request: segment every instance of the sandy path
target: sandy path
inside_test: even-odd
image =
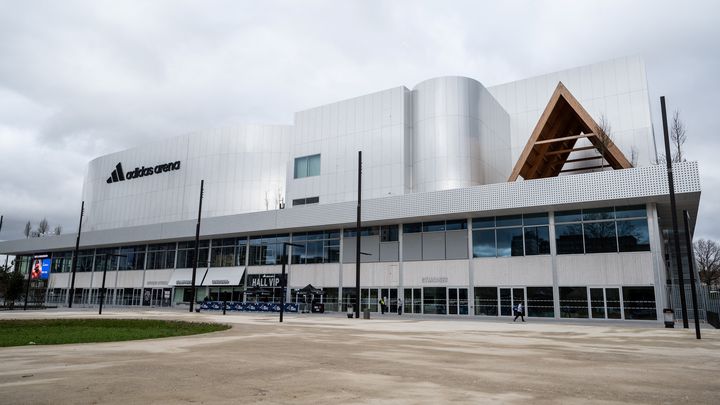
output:
[[[703,330],[705,339],[698,342],[691,331],[606,325],[580,325],[553,323],[474,322],[455,320],[412,320],[393,317],[363,321],[321,316],[289,316],[281,326],[273,316],[243,314],[228,316],[159,312],[111,313],[107,316],[177,318],[233,323],[232,330],[198,336],[129,342],[51,346],[32,346],[0,349],[0,403],[258,403],[439,403],[443,402],[488,403],[718,403],[720,396],[720,331]],[[88,313],[23,313],[0,314],[0,318],[53,316],[62,317],[93,316]]]

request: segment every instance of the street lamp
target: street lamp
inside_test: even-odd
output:
[[[125,255],[110,253],[104,253],[105,258],[106,262],[103,268],[103,276],[101,289],[101,293],[99,309],[99,315],[101,315],[105,296],[105,289],[106,275],[109,262],[109,257],[128,257]]]
[[[279,322],[283,322],[285,299],[286,292],[285,291],[287,284],[286,273],[287,251],[287,246],[303,247],[303,245],[296,244],[289,242],[283,242],[283,254],[281,258],[282,266],[280,284],[281,282],[281,301]]]

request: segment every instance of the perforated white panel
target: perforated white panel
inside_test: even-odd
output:
[[[668,191],[667,173],[664,166],[649,166],[639,168],[574,175],[535,180],[496,184],[449,190],[393,196],[363,201],[362,221],[367,222],[407,222],[426,217],[456,215],[478,215],[525,210],[536,210],[597,204],[658,202],[666,198]],[[355,223],[356,202],[345,202],[336,204],[310,205],[281,210],[215,217],[203,219],[201,233],[206,236],[252,233],[269,233],[296,229],[346,226]],[[180,221],[161,224],[88,232],[82,235],[81,246],[94,246],[152,241],[193,238],[195,221]],[[18,253],[69,248],[74,246],[75,235],[69,234],[56,237],[26,239],[0,243],[0,253]],[[679,196],[700,193],[700,186],[697,162],[685,162],[674,165],[675,190]]]

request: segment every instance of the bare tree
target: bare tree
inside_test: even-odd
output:
[[[683,148],[687,138],[685,126],[682,120],[681,121],[679,110],[674,111],[669,137],[673,147],[675,149],[672,158],[672,163],[684,162],[685,158],[683,152]]]
[[[32,226],[30,221],[27,221],[26,225],[25,223],[24,234],[28,239],[30,237]]]
[[[43,218],[40,222],[38,226],[37,231],[38,235],[41,236],[45,235],[49,229],[49,225],[47,219]]]
[[[609,122],[604,114],[602,114],[596,126],[595,131],[595,135],[599,142],[596,146],[601,156],[601,170],[604,170],[604,167],[609,149],[612,142],[611,126]]]
[[[693,244],[693,248],[698,270],[699,277],[701,282],[709,286],[717,286],[720,282],[720,244],[712,240],[700,239]]]
[[[638,157],[639,153],[636,147],[634,146],[632,146],[630,150],[630,160],[633,167],[636,167],[637,165]]]
[[[53,230],[53,234],[56,235],[61,235],[62,230],[62,226],[57,225]]]

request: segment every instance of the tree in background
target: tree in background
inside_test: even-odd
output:
[[[687,138],[685,126],[683,122],[680,118],[680,114],[678,110],[675,110],[672,120],[669,137],[675,152],[672,157],[672,163],[684,162],[686,160],[683,152],[683,148]]]
[[[61,235],[62,230],[62,226],[59,226],[59,225],[54,228],[53,233],[55,235]]]
[[[609,150],[609,148],[612,143],[611,125],[603,113],[600,117],[594,130],[596,136],[599,142],[596,146],[601,156],[601,163],[600,165],[602,171],[605,165],[606,160],[605,158]]]
[[[720,245],[716,241],[710,240],[700,239],[693,244],[693,248],[698,270],[699,277],[701,282],[709,286],[713,286],[717,287],[720,283]]]
[[[29,238],[31,233],[32,227],[31,222],[29,221],[26,222],[24,230],[24,236],[25,234],[26,238]]]
[[[37,229],[38,236],[42,236],[46,235],[49,229],[49,225],[47,219],[43,218],[40,222]]]

